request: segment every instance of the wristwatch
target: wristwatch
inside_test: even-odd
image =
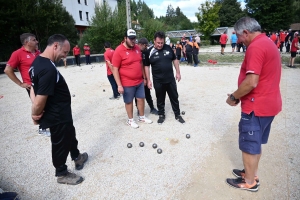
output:
[[[238,104],[240,100],[235,98],[231,93],[230,98],[230,100],[233,101],[235,101],[235,104]]]

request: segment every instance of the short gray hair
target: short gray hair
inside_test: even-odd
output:
[[[261,27],[259,23],[253,18],[248,17],[245,17],[241,18],[236,22],[234,26],[234,30],[240,35],[242,34],[244,30],[248,30],[250,33],[257,32],[261,32]]]
[[[37,37],[33,34],[29,33],[24,33],[20,35],[20,43],[21,41],[22,45],[25,45],[26,42],[29,42],[31,37],[35,38]]]

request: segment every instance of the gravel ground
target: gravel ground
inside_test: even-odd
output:
[[[1,147],[5,150],[0,152],[0,187],[4,190],[18,192],[21,199],[222,199],[230,191],[239,191],[230,188],[220,179],[208,182],[216,185],[220,184],[218,195],[213,197],[216,192],[215,188],[207,184],[205,180],[197,185],[197,190],[188,190],[195,187],[194,181],[205,173],[219,175],[225,169],[230,172],[231,166],[218,165],[220,172],[215,172],[207,165],[218,161],[210,158],[232,160],[237,158],[231,154],[240,152],[234,145],[232,152],[222,151],[222,141],[226,135],[235,133],[230,138],[235,143],[237,139],[236,131],[240,109],[228,106],[225,102],[228,93],[235,90],[239,71],[239,65],[214,66],[202,64],[197,68],[181,65],[182,80],[178,84],[179,99],[181,111],[186,111],[183,117],[187,123],[183,125],[176,121],[167,96],[166,103],[166,122],[160,126],[156,122],[158,117],[149,113],[148,104],[145,110],[147,116],[155,122],[151,124],[140,124],[140,128],[133,129],[126,125],[126,113],[122,99],[118,100],[108,100],[112,93],[106,74],[104,62],[80,67],[57,68],[66,79],[72,95],[72,105],[74,124],[76,128],[80,151],[89,153],[89,160],[82,171],[77,171],[69,156],[67,163],[70,169],[83,176],[86,180],[79,186],[57,185],[51,160],[51,147],[49,138],[37,134],[38,127],[32,124],[30,116],[31,104],[26,92],[17,86],[4,74],[0,75],[0,95],[3,95],[0,106],[1,112],[0,125]],[[285,185],[283,193],[280,182],[275,184],[271,191],[282,195],[288,199],[300,199],[299,186],[300,174],[299,167],[299,120],[300,110],[296,103],[299,96],[299,69],[283,69],[282,81],[281,85],[284,101],[284,110],[275,121],[273,129],[278,135],[284,134],[288,137],[282,137],[286,145],[282,146],[282,140],[272,138],[277,147],[275,151],[284,152],[285,160],[277,159],[277,152],[266,158],[275,161],[275,166],[271,166],[269,170],[275,169],[274,177],[280,177]],[[254,197],[253,193],[245,192],[241,194],[237,192],[233,193],[238,199],[246,199]],[[201,191],[203,187],[207,187],[207,193],[211,194],[210,198],[204,198],[195,191]],[[151,146],[155,142],[164,152],[160,155]],[[138,147],[139,142],[144,142],[146,147]],[[129,142],[134,146],[130,149],[126,147]],[[190,134],[192,138],[186,139],[185,134]],[[156,105],[154,90],[152,96]],[[136,108],[133,114],[136,118]],[[264,185],[271,184],[266,181]],[[275,199],[266,197],[263,199]]]

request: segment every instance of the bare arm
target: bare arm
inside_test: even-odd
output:
[[[152,89],[152,83],[150,77],[150,66],[144,66],[145,70],[145,74],[147,81],[147,85],[149,89]]]
[[[244,80],[240,85],[237,90],[233,93],[231,94],[236,98],[234,99],[239,99],[244,96],[248,94],[250,92],[255,88],[257,87],[259,80],[259,75],[255,74],[247,74],[246,78]],[[230,94],[228,94],[228,97],[226,101],[229,105],[234,106],[236,106],[235,102],[230,100]]]
[[[181,77],[179,65],[179,62],[176,58],[174,61],[173,59],[173,64],[176,71],[176,80],[179,82],[181,79]]]
[[[23,88],[25,88],[29,90],[31,86],[29,84],[21,82],[17,77],[14,72],[14,69],[8,65],[6,65],[6,67],[4,71],[9,78],[18,85]]]
[[[119,68],[118,68],[114,66],[112,68],[112,72],[115,80],[118,86],[118,92],[122,94],[124,93],[124,91],[120,78],[119,72]]]
[[[32,88],[30,95],[31,99],[33,99],[32,106],[32,114],[31,116],[33,120],[34,124],[38,124],[39,119],[40,120],[43,115],[44,111],[44,109],[48,96],[42,95],[38,95],[34,98],[32,98],[32,93],[34,96],[34,92]]]

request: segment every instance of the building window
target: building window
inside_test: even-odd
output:
[[[84,0],[86,6],[87,4],[88,6],[87,1],[88,0]]]
[[[86,12],[86,20],[89,21],[89,15],[88,14],[90,13]]]
[[[81,22],[82,20],[82,11],[79,11],[79,15]]]
[[[78,4],[81,4],[80,0],[78,0]]]

